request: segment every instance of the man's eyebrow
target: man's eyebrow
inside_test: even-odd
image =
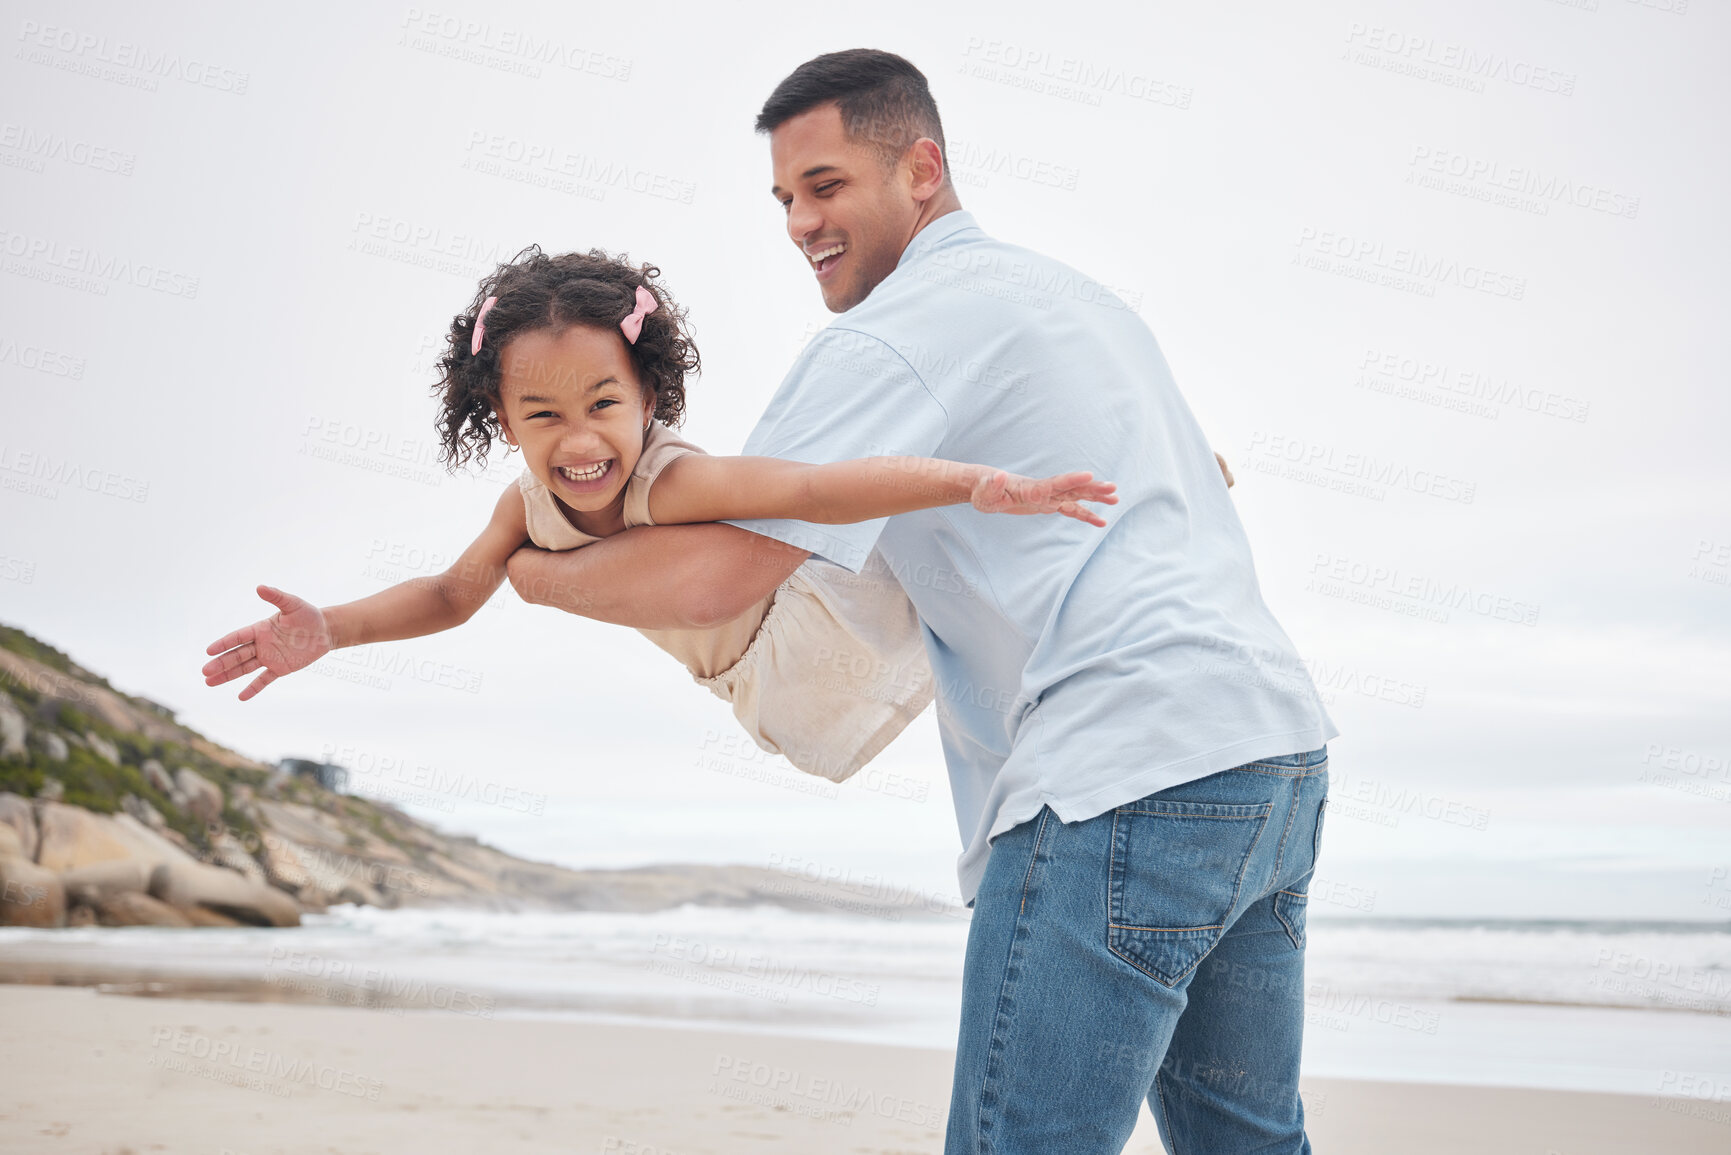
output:
[[[808,179],[829,172],[837,170],[837,166],[832,164],[822,164],[806,170],[800,174],[801,179]],[[783,191],[780,185],[773,185],[771,191],[773,196],[778,196]]]

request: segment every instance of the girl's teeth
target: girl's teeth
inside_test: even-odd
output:
[[[560,467],[561,474],[573,482],[581,482],[598,479],[610,466],[611,462],[604,462],[581,470],[568,467]]]

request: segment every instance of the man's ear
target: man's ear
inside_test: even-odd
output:
[[[911,145],[906,157],[911,184],[910,193],[915,201],[923,203],[935,195],[945,182],[945,171],[942,153],[936,142],[928,137],[922,137]]]

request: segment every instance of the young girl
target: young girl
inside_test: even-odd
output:
[[[699,370],[699,353],[655,266],[634,267],[597,250],[549,257],[533,246],[485,279],[469,311],[453,319],[440,382],[443,455],[449,467],[485,458],[496,437],[524,453],[525,471],[501,497],[486,528],[446,573],[405,582],[360,600],[323,609],[269,586],[256,590],[279,612],[213,642],[203,671],[211,687],[260,671],[239,697],[247,701],[276,679],[310,664],[333,648],[422,636],[466,622],[503,582],[507,558],[527,541],[549,551],[578,548],[632,526],[748,518],[785,518],[840,525],[960,502],[994,513],[1060,513],[1099,527],[1106,522],[1079,501],[1115,503],[1114,487],[1082,471],[1036,480],[982,466],[911,457],[875,457],[818,466],[760,457],[713,457],[671,432],[684,416],[686,376]],[[916,615],[897,581],[876,553],[860,576],[815,557],[749,612],[716,628],[639,631],[687,665],[695,680],[732,704],[736,716],[760,746],[806,770],[840,782],[886,746],[932,699],[931,677]]]

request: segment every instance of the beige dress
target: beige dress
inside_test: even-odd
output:
[[[890,743],[933,699],[933,682],[916,613],[889,567],[874,549],[860,575],[817,558],[809,559],[775,590],[739,617],[712,629],[639,630],[644,636],[685,664],[695,680],[731,705],[736,718],[763,750],[784,756],[799,769],[836,781],[845,780]],[[685,453],[703,452],[658,421],[651,423],[643,452],[625,488],[625,526],[652,525],[648,504],[649,489],[666,465]],[[530,539],[541,548],[559,552],[602,540],[572,526],[552,493],[527,468],[519,478]]]

